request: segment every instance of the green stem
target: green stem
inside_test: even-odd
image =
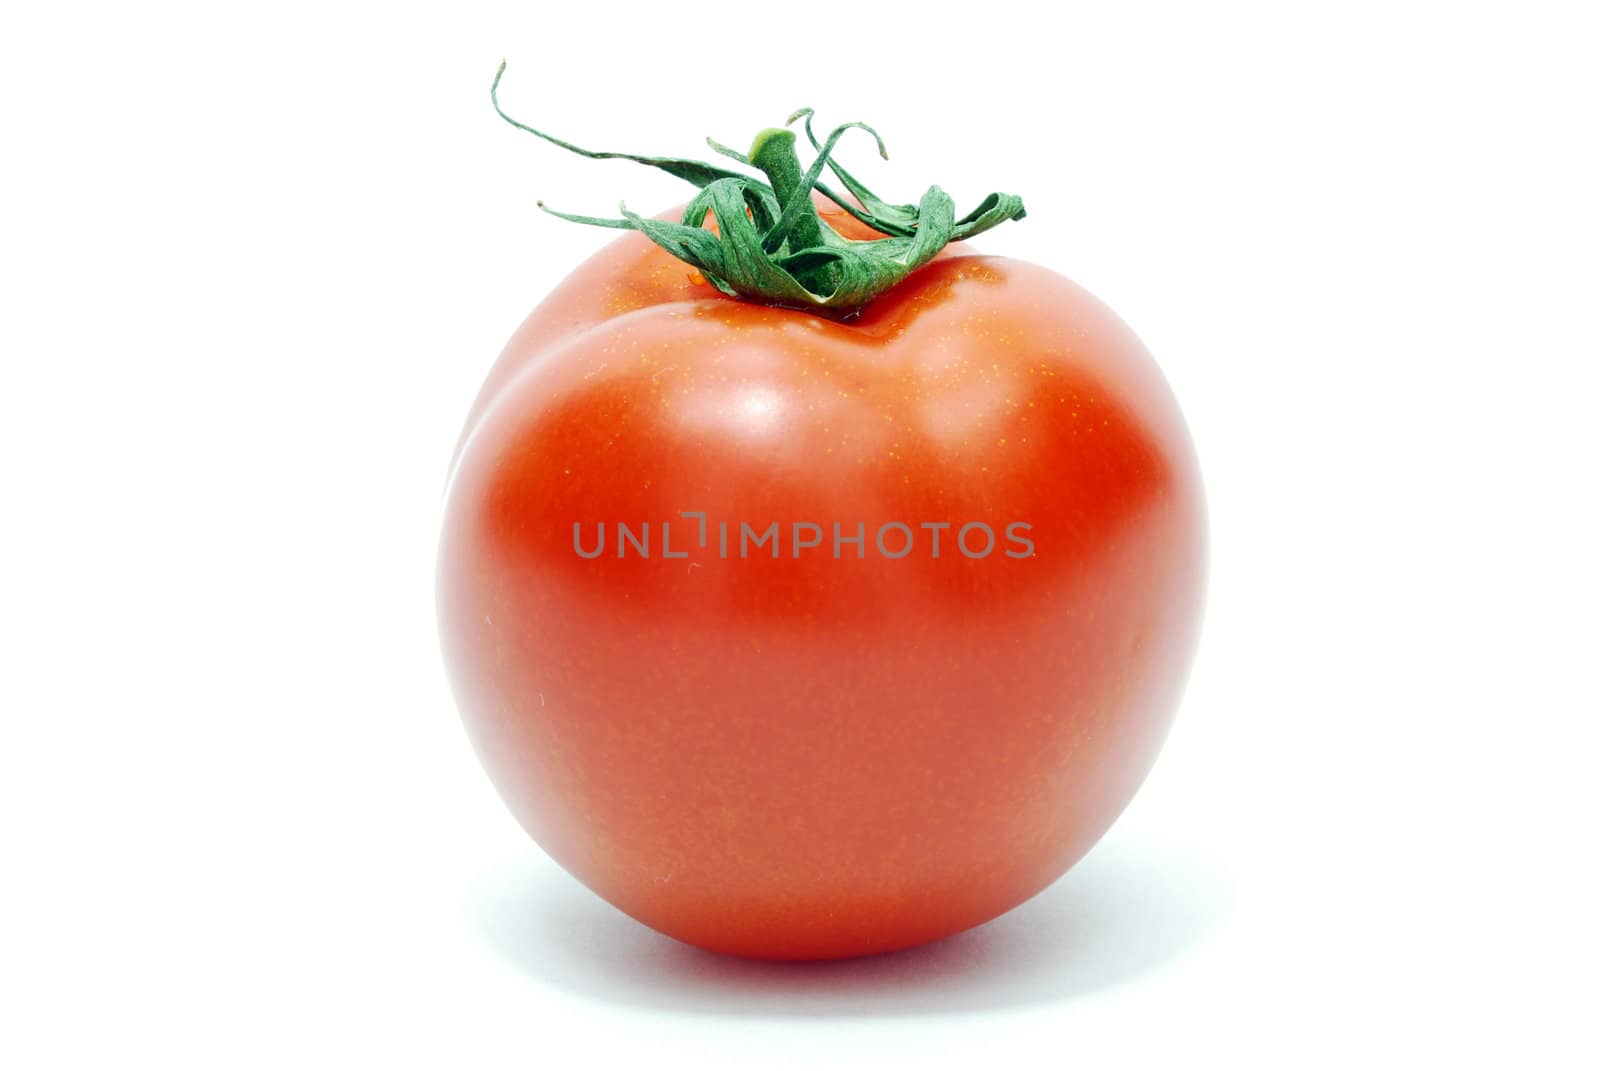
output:
[[[571,152],[592,159],[623,159],[663,170],[700,188],[678,223],[644,218],[622,206],[620,220],[576,215],[539,207],[566,220],[597,226],[637,230],[667,252],[699,270],[722,293],[757,302],[849,317],[937,255],[944,247],[1026,214],[1020,197],[992,192],[969,214],[956,219],[952,199],[937,186],[929,187],[917,205],[892,205],[876,197],[831,158],[841,135],[856,127],[871,133],[886,159],[882,139],[865,123],[847,123],[833,129],[820,146],[810,129],[810,109],[799,110],[790,119],[806,118],[806,134],[817,154],[810,167],[802,171],[793,131],[772,127],[757,134],[747,158],[711,142],[724,155],[760,170],[769,182],[699,161],[587,150],[513,119],[499,105],[498,94],[504,63],[490,88],[495,109],[508,123]],[[869,240],[848,240],[824,223],[812,200],[813,189],[840,204],[848,213],[886,237]],[[859,202],[852,205],[818,181],[826,166]],[[704,228],[707,215],[714,215],[719,226],[716,235]]]
[[[795,149],[796,137],[792,131],[781,128],[769,128],[757,134],[748,155],[750,163],[765,173],[786,216],[793,210],[796,214],[786,236],[791,249],[810,249],[823,245],[822,222],[810,197],[810,186],[806,181]],[[793,209],[797,199],[804,204]]]

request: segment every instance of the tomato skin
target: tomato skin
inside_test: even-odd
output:
[[[1086,292],[1039,266],[988,256],[943,256],[847,323],[723,298],[641,237],[628,234],[578,269],[514,336],[468,421],[447,497],[438,579],[442,648],[464,721],[487,771],[519,821],[557,861],[609,902],[658,931],[711,950],[776,959],[836,958],[913,946],[986,922],[1045,888],[1087,851],[1120,813],[1152,765],[1179,697],[1196,642],[1203,592],[1206,525],[1198,469],[1181,416],[1154,363],[1125,325]],[[898,561],[876,554],[873,533],[888,523],[951,522],[937,559],[922,545]],[[597,523],[652,527],[652,556],[575,553],[573,523],[591,546]],[[738,558],[738,524],[783,527],[782,557]],[[966,522],[987,522],[999,544],[981,560],[960,554],[953,537]],[[824,545],[793,558],[787,532],[795,521],[820,525]],[[1006,525],[1025,522],[1032,556],[1007,557]],[[832,523],[867,540],[832,556]],[[733,556],[718,556],[717,521],[733,522]],[[685,511],[705,512],[711,529],[705,548]],[[661,557],[661,522],[671,522],[675,560]]]

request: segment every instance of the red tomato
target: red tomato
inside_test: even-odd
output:
[[[988,921],[1045,888],[1096,843],[1148,773],[1171,719],[1197,639],[1205,558],[1202,490],[1188,434],[1167,386],[1141,344],[1108,309],[1067,280],[1033,264],[986,256],[944,254],[846,323],[724,297],[640,235],[628,233],[584,264],[534,312],[508,345],[467,425],[448,492],[438,578],[443,650],[461,710],[482,762],[517,818],[551,856],[607,901],[654,929],[706,949],[774,959],[842,957],[918,945]]]

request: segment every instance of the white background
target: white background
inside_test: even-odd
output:
[[[1591,4],[1068,4],[1056,11],[989,0],[968,6],[223,4],[20,4],[0,25],[0,460],[5,502],[0,542],[0,1063],[8,1067],[1247,1067],[1594,1066],[1597,568],[1600,245],[1597,42]],[[513,113],[593,147],[699,156],[705,134],[737,145],[802,104],[882,130],[892,162],[847,139],[844,157],[896,201],[940,182],[966,207],[993,188],[1023,192],[1031,215],[980,239],[980,249],[1045,262],[1108,300],[1157,354],[1189,416],[1208,481],[1215,545],[1207,632],[1179,724],[1147,789],[1091,857],[1037,901],[974,933],[904,955],[806,968],[744,963],[693,953],[622,918],[552,866],[510,821],[467,750],[436,657],[430,574],[446,461],[475,386],[515,324],[573,264],[611,236],[542,216],[534,199],[584,213],[659,209],[683,196],[675,180],[625,164],[581,161],[502,124],[489,110],[487,82],[503,56]]]

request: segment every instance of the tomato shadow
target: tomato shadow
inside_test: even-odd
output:
[[[1059,1002],[1117,987],[1178,958],[1223,924],[1231,908],[1231,889],[1219,870],[1204,861],[1113,838],[1099,847],[1055,885],[1019,908],[984,926],[921,948],[843,961],[792,964],[745,960],[697,950],[656,933],[611,908],[542,856],[489,872],[475,885],[467,906],[470,920],[490,950],[530,979],[595,999],[668,1011],[730,1016],[789,1017],[864,1017],[964,1012]]]

